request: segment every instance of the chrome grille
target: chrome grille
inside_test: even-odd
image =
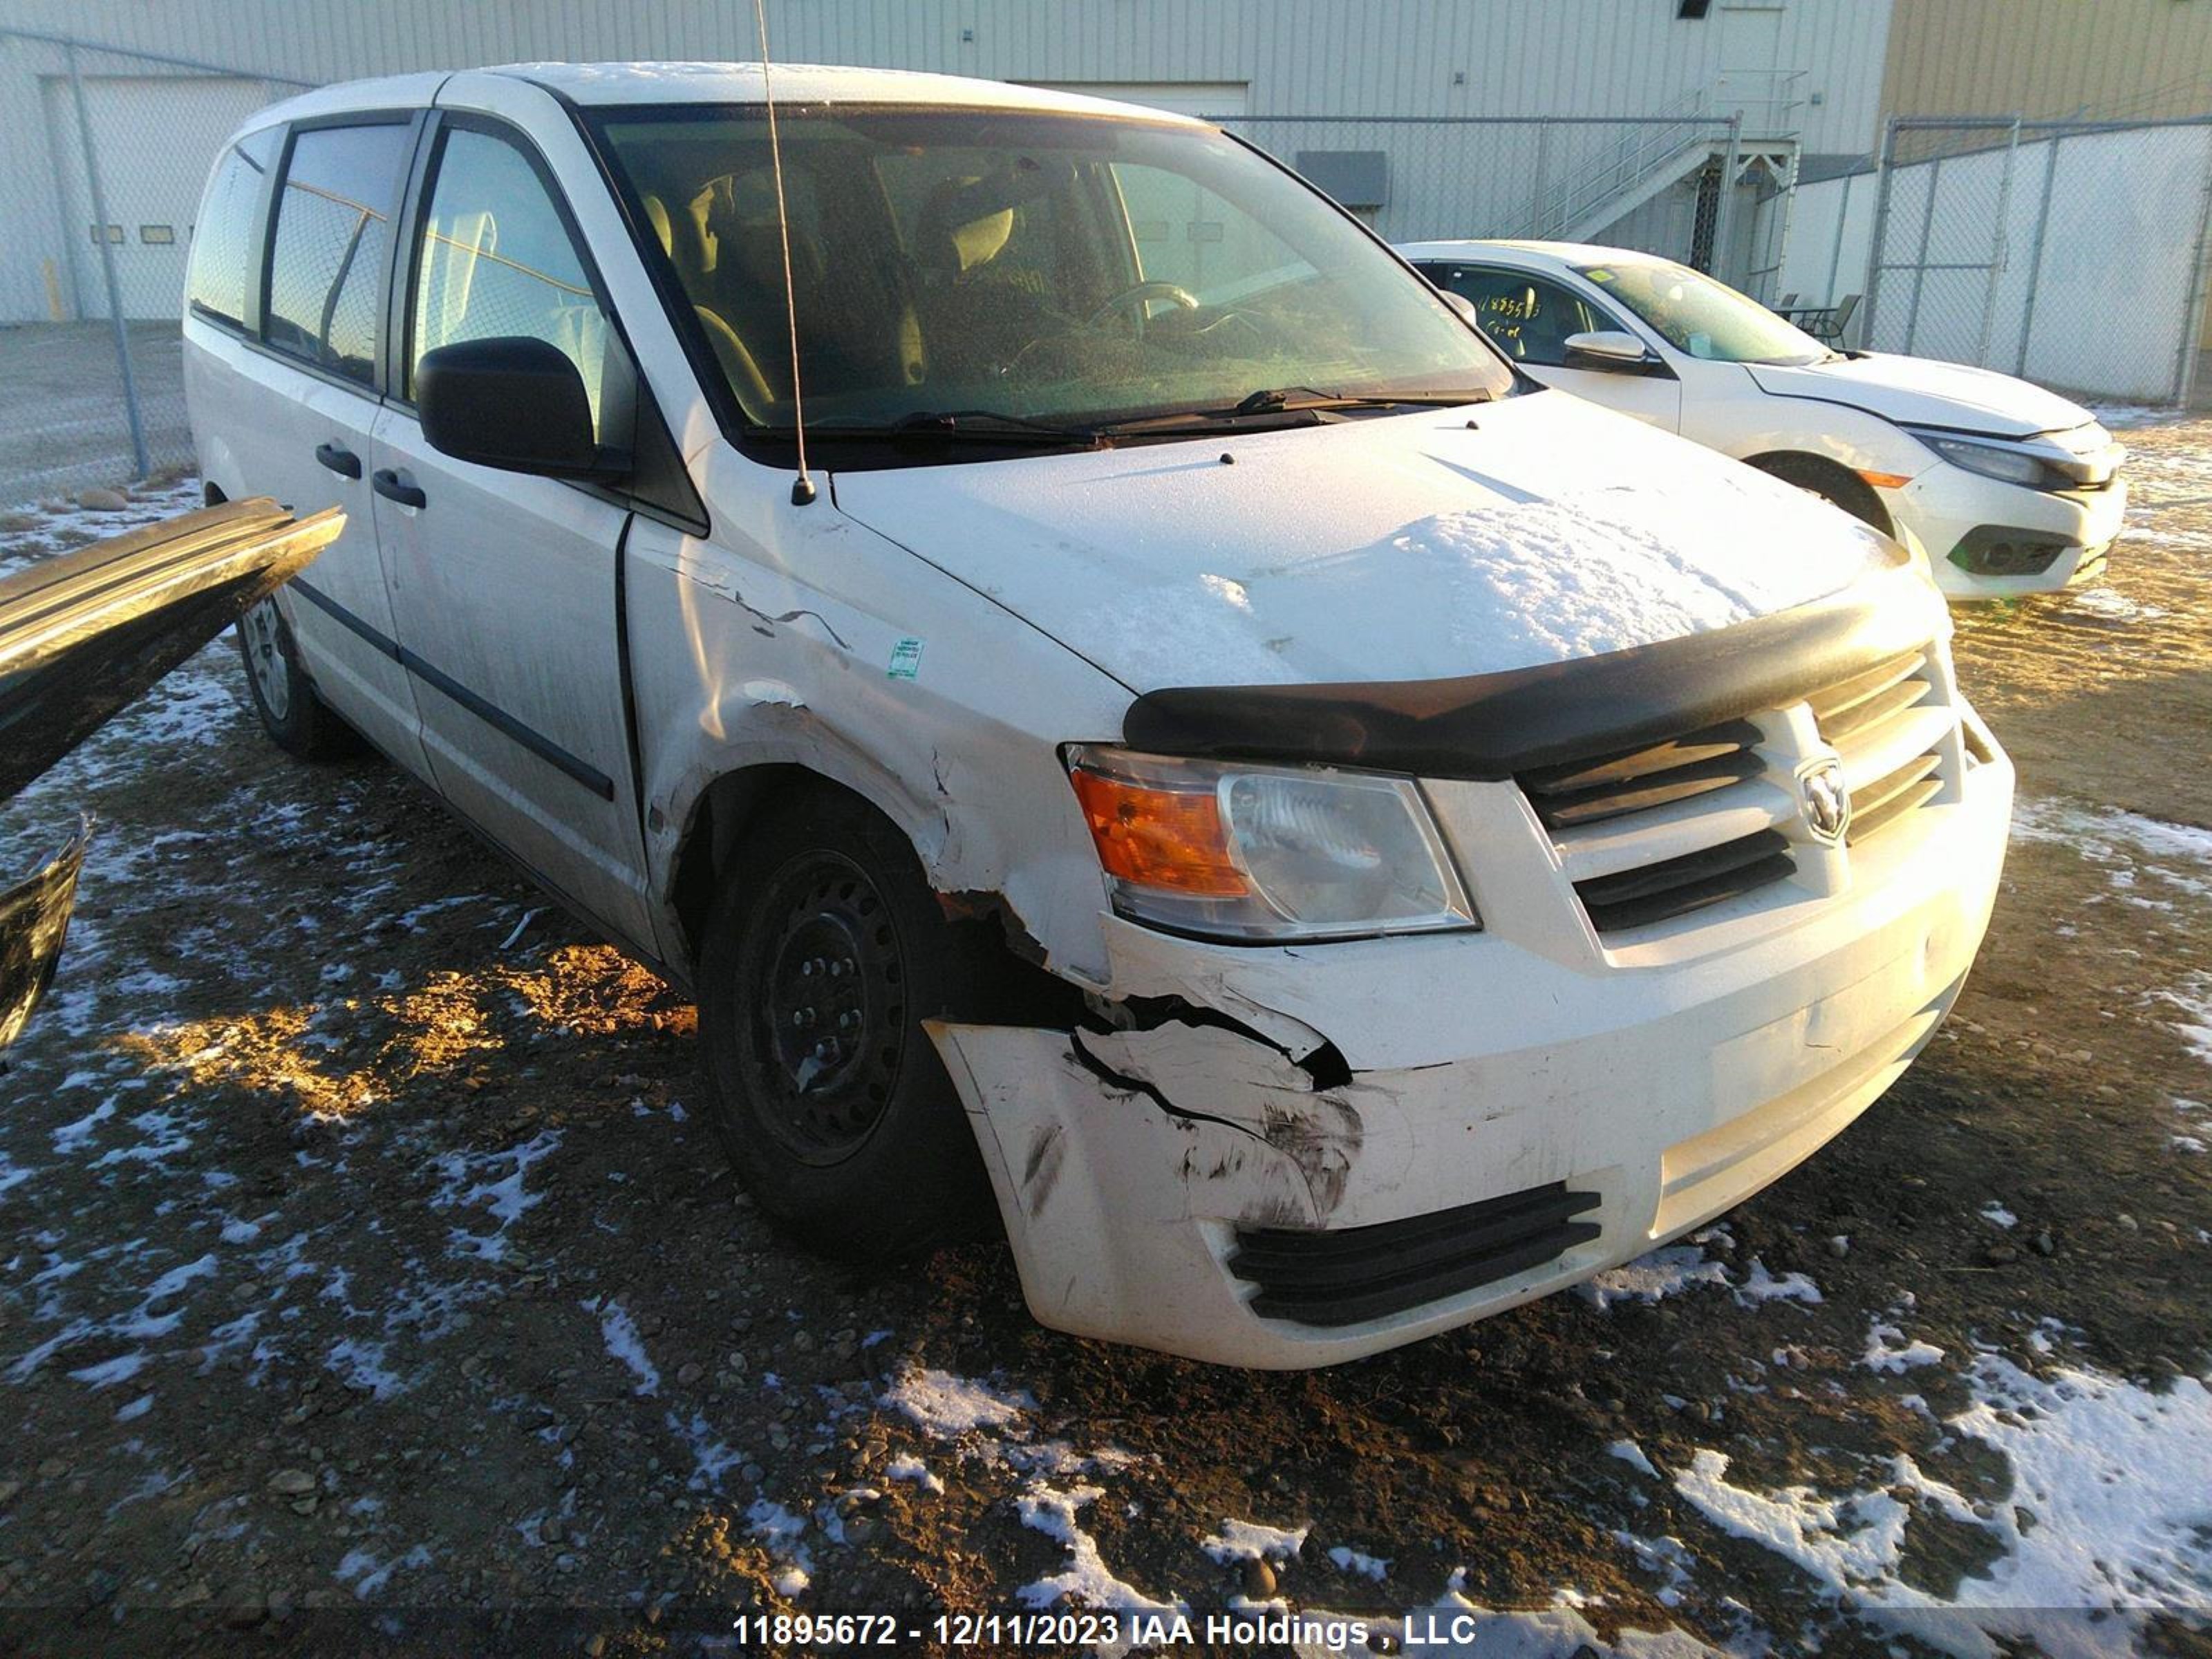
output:
[[[1763,781],[1766,763],[1755,749],[1762,733],[1750,720],[1735,720],[1648,746],[1524,774],[1518,781],[1541,823],[1551,830],[1588,915],[1601,933],[1649,925],[1724,901],[1792,874],[1786,839],[1776,827],[1794,810],[1789,799]]]
[[[1893,658],[1860,675],[1814,694],[1808,701],[1822,738],[1835,748],[1842,760],[1853,805],[1848,842],[1857,846],[1941,793],[1943,745],[1957,722],[1956,711],[1943,700],[1923,650]]]
[[[1846,845],[1856,846],[1903,821],[1943,791],[1946,746],[1957,723],[1936,659],[1922,648],[1886,660],[1766,714],[1720,723],[1662,741],[1523,773],[1516,780],[1553,842],[1589,921],[1601,935],[1652,926],[1770,888],[1799,874],[1806,841],[1794,768],[1834,750],[1853,800]]]

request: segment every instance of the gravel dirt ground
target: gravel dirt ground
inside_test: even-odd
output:
[[[1115,1608],[1365,1614],[1377,1646],[1419,1639],[1419,1608],[1485,1655],[2207,1653],[2212,1580],[2212,422],[2118,417],[2136,454],[2130,526],[2100,586],[1960,615],[1960,672],[2021,767],[2021,811],[1994,929],[1954,1018],[1908,1078],[1840,1140],[1719,1225],[1575,1292],[1370,1361],[1305,1375],[1242,1374],[1061,1337],[1030,1322],[1004,1249],[977,1245],[883,1273],[831,1267],[784,1243],[734,1189],[699,1115],[690,1009],[540,900],[393,770],[371,761],[303,769],[259,738],[228,640],[210,648],[0,816],[0,868],[27,870],[87,808],[100,822],[64,975],[0,1085],[0,1652],[730,1652],[732,1620],[748,1610],[892,1611],[925,1632],[936,1609]],[[181,489],[109,514],[32,514],[0,538],[0,565],[182,505]],[[1323,1650],[1297,1631],[1242,1650]]]

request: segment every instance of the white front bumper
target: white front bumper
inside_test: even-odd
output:
[[[945,1024],[932,1032],[972,1117],[1035,1316],[1059,1328],[1237,1365],[1291,1369],[1349,1359],[1474,1321],[1633,1257],[1754,1194],[1841,1130],[1883,1092],[1932,1034],[1958,992],[1988,921],[2002,857],[2013,787],[2010,764],[2000,755],[1973,768],[1960,799],[1924,809],[1911,831],[1855,848],[1846,890],[1789,902],[1649,946],[1586,951],[1516,925],[1506,894],[1484,911],[1490,932],[1282,949],[1242,949],[1175,939],[1109,919],[1117,994],[1170,994],[1237,1023],[1170,1023],[1109,1034]],[[1558,1182],[1595,1196],[1596,1236],[1539,1265],[1381,1318],[1324,1326],[1259,1316],[1230,1262],[1239,1227],[1330,1231],[1398,1222]]]
[[[1990,599],[2057,591],[2095,575],[2123,526],[2128,495],[2124,476],[2101,489],[2057,494],[1979,477],[1941,461],[1899,490],[1881,492],[1896,522],[1908,529],[1925,549],[1936,582],[1948,597]],[[1948,556],[1971,531],[1988,524],[2038,532],[2064,543],[2064,550],[2045,570],[2026,575],[1977,574],[1953,562]]]

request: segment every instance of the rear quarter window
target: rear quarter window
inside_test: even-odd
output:
[[[364,386],[373,383],[380,325],[381,281],[389,256],[393,219],[414,131],[404,122],[313,127],[295,135],[278,200],[271,244],[269,291],[264,313],[264,338],[270,345]]]
[[[243,322],[252,274],[250,265],[258,218],[265,199],[264,186],[278,147],[282,130],[272,127],[245,136],[223,152],[211,173],[191,234],[186,298],[192,310],[235,325]]]

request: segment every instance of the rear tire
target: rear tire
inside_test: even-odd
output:
[[[319,696],[300,661],[295,636],[275,598],[262,600],[240,617],[234,630],[245,672],[250,698],[265,731],[280,747],[298,757],[316,763],[357,755],[363,746],[362,739]]]
[[[1896,533],[1893,520],[1875,489],[1847,468],[1826,458],[1795,453],[1780,453],[1751,458],[1747,464],[1820,497],[1887,535]]]
[[[763,1210],[819,1252],[860,1261],[893,1258],[983,1231],[995,1214],[973,1130],[921,1022],[977,1008],[998,964],[988,939],[975,924],[948,922],[905,839],[889,821],[855,798],[827,786],[810,786],[775,799],[764,823],[739,844],[705,928],[699,972],[699,1025],[710,1120],[740,1180]]]

